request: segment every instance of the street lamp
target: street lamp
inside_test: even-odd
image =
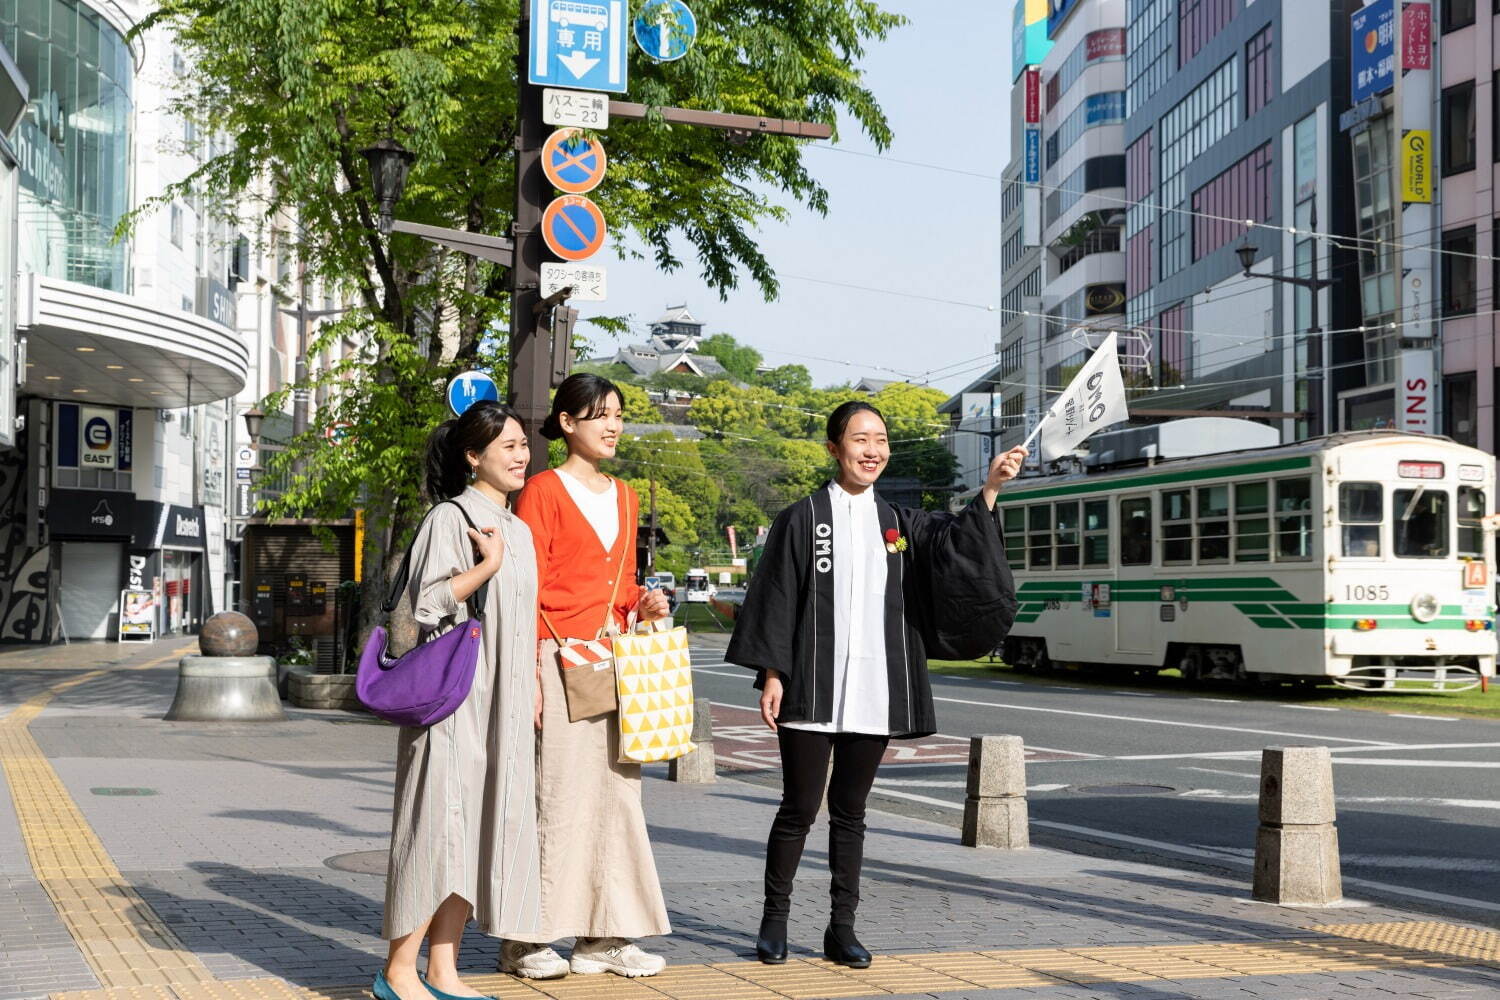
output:
[[[253,407],[242,414],[250,441],[252,445],[258,447],[262,422],[265,414],[257,407]]]
[[[405,148],[393,138],[385,138],[360,151],[370,165],[373,192],[378,204],[377,226],[381,235],[388,235],[392,232],[394,208],[402,196],[409,172],[416,155]]]
[[[1321,334],[1318,340],[1319,354],[1319,378],[1321,382],[1317,436],[1330,433],[1329,424],[1331,405],[1331,394],[1329,374],[1329,353],[1326,333],[1320,330],[1319,307],[1319,291],[1333,285],[1334,281],[1313,276],[1305,277],[1272,273],[1255,273],[1251,271],[1259,248],[1251,243],[1247,232],[1244,242],[1235,251],[1242,266],[1242,273],[1245,278],[1256,277],[1306,288],[1311,292],[1310,325],[1307,334],[1309,340],[1315,334]],[[1317,226],[1315,213],[1311,222],[1311,227]],[[1315,270],[1317,266],[1315,256],[1311,265]]]

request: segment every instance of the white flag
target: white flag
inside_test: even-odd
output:
[[[1115,333],[1111,332],[1102,345],[1075,376],[1061,396],[1054,401],[1040,427],[1040,447],[1043,460],[1054,460],[1070,453],[1095,432],[1129,419],[1124,386],[1119,366]]]

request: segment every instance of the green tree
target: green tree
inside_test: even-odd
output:
[[[759,351],[747,345],[742,345],[732,336],[726,333],[718,333],[703,339],[699,346],[699,353],[715,358],[735,379],[748,384],[755,380],[757,369],[761,365],[763,358]]]
[[[301,468],[269,512],[274,517],[338,518],[360,504],[367,508],[365,612],[370,616],[417,513],[421,446],[427,430],[443,418],[440,387],[456,370],[486,366],[504,382],[503,360],[489,331],[506,323],[509,276],[503,268],[399,235],[381,238],[361,148],[394,136],[417,156],[399,214],[409,220],[494,234],[509,232],[513,213],[517,0],[165,0],[140,28],[164,27],[189,58],[173,110],[194,121],[200,134],[225,137],[196,172],[145,208],[186,196],[207,204],[253,203],[239,226],[313,278],[353,296],[361,311],[326,329],[313,351],[358,328],[368,338],[368,352],[318,376],[333,389],[307,432],[272,463],[271,476]],[[771,298],[778,289],[755,234],[760,222],[784,217],[788,201],[825,211],[829,194],[805,167],[797,139],[760,134],[736,143],[711,130],[670,127],[654,116],[640,122],[614,122],[609,132],[610,176],[595,195],[618,237],[631,236],[666,271],[682,266],[672,247],[679,238],[692,248],[706,284],[724,294],[747,274]],[[710,29],[686,58],[667,65],[639,58],[632,67],[631,98],[651,106],[678,105],[836,124],[841,116],[883,147],[891,140],[886,119],[856,66],[868,42],[883,38],[903,21],[866,0],[702,0],[697,14]],[[358,434],[339,448],[327,445],[318,431],[337,419],[351,422]]]
[[[696,516],[687,500],[679,496],[661,481],[656,486],[656,501],[657,523],[673,545],[685,546],[696,544],[699,540]],[[629,476],[624,479],[637,491],[641,501],[640,520],[642,525],[648,524],[651,487],[649,477]]]
[[[805,366],[798,364],[787,364],[756,376],[755,383],[780,395],[788,395],[810,391],[813,387],[811,374]]]
[[[662,423],[662,417],[645,390],[628,382],[615,381],[624,397],[622,401],[623,419],[630,423]]]

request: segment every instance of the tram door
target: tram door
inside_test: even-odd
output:
[[[1117,594],[1111,595],[1110,605],[1116,628],[1116,647],[1119,652],[1152,652],[1152,618],[1157,606],[1155,602],[1135,599],[1141,596],[1139,581],[1149,581],[1155,577],[1153,566],[1154,537],[1153,499],[1151,495],[1122,497],[1119,502],[1119,572],[1117,576]]]

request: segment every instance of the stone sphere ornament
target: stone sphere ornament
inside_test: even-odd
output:
[[[223,611],[209,617],[202,628],[199,638],[200,648],[204,656],[227,657],[254,656],[258,647],[258,629],[248,616],[236,611]]]

